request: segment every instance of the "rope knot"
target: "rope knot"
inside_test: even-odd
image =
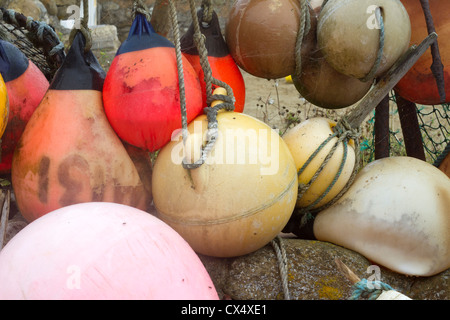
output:
[[[369,281],[366,279],[364,279],[359,282],[353,285],[353,293],[349,300],[357,300],[361,298],[361,297],[366,298],[370,300],[375,300],[381,295],[383,291],[388,291],[395,290],[390,286],[380,281]]]

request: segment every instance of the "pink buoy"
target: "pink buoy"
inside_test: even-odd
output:
[[[59,300],[147,300],[217,300],[218,296],[210,277],[200,260],[184,239],[165,223],[150,214],[135,208],[119,204],[105,203],[83,203],[56,210],[33,222],[12,239],[0,253],[0,299]]]

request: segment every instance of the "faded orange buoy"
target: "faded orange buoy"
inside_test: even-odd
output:
[[[10,174],[12,160],[15,149],[29,119],[41,101],[49,87],[49,83],[44,75],[33,62],[28,59],[16,46],[6,41],[0,40],[0,58],[2,61],[2,70],[0,71],[5,81],[9,99],[9,113],[8,122],[2,140],[0,171],[1,174]]]
[[[360,79],[367,77],[376,65],[380,47],[380,33],[384,33],[384,46],[380,64],[373,77],[377,77],[384,73],[405,53],[409,46],[411,35],[411,23],[407,12],[399,0],[329,0],[322,9],[318,19],[317,38],[319,47],[330,65],[340,73]],[[384,28],[378,23],[376,13],[378,7],[383,18]]]
[[[145,189],[134,164],[120,140],[109,124],[104,112],[102,102],[102,90],[105,74],[91,50],[85,53],[85,40],[80,31],[76,36],[64,62],[56,74],[47,93],[27,124],[14,154],[11,173],[13,186],[19,210],[28,221],[32,221],[54,210],[74,204],[86,202],[112,202],[129,205],[143,210],[147,209],[149,195]]]
[[[245,104],[245,83],[241,72],[230,54],[226,43],[223,37],[217,14],[213,11],[212,20],[207,24],[200,23],[200,31],[205,37],[205,47],[208,53],[208,61],[211,68],[212,76],[217,79],[227,84],[233,89],[233,93],[236,100],[235,105],[235,112],[242,112]],[[204,72],[200,62],[199,53],[194,41],[194,36],[195,30],[192,24],[181,40],[182,52],[197,72],[201,85],[203,94],[203,98],[205,102],[204,107],[207,103],[207,97],[204,78]],[[198,15],[199,21],[203,21],[203,10],[199,10]]]
[[[103,99],[105,111],[111,125],[120,138],[134,146],[151,151],[157,151],[170,141],[173,132],[181,127],[180,95],[177,62],[174,45],[170,41],[156,33],[142,14],[137,14],[127,39],[119,49],[106,76],[103,92]],[[201,87],[197,74],[187,59],[182,57],[184,76],[187,116],[188,123],[201,113],[203,108]]]
[[[300,22],[301,9],[298,1],[284,0],[269,0],[265,1],[251,0],[237,0],[230,11],[226,31],[226,41],[232,56],[238,65],[247,72],[257,77],[269,79],[283,78],[294,73],[296,66],[295,58],[296,54],[296,46]],[[303,46],[307,46],[311,41],[312,33],[304,38]],[[313,16],[313,11],[309,9]]]
[[[433,58],[430,49],[425,53],[399,82],[394,89],[399,95],[412,102],[427,105],[432,105],[450,102],[450,75],[446,71],[450,66],[450,45],[447,40],[450,36],[450,20],[448,19],[450,10],[450,2],[446,0],[434,0],[429,2],[430,10],[432,15],[435,28],[438,35],[437,40],[442,63],[444,67],[444,76],[446,100],[442,102],[439,94],[436,80],[430,68],[433,62]],[[420,43],[428,34],[428,31],[423,10],[420,1],[410,0],[401,0],[409,15],[412,22],[411,45]]]
[[[259,120],[241,113],[223,111],[218,113],[218,137],[214,146],[205,163],[198,168],[187,170],[182,165],[182,160],[193,163],[199,159],[208,126],[207,115],[200,116],[188,126],[189,134],[185,147],[179,136],[161,150],[154,166],[152,186],[155,207],[159,217],[177,231],[191,246],[196,252],[210,256],[223,257],[239,256],[258,250],[275,238],[288,222],[296,203],[298,185],[295,165],[289,150],[277,132]]]

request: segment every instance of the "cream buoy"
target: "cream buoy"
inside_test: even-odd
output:
[[[378,77],[386,71],[405,53],[409,46],[411,35],[411,25],[408,14],[401,2],[397,0],[329,0],[323,8],[319,16],[317,34],[318,44],[331,67],[342,73],[360,79],[367,77],[375,69],[373,77]],[[378,68],[375,64],[379,55],[381,42],[384,45],[380,62]],[[383,24],[377,23],[377,8],[380,8]],[[381,41],[381,35],[384,35],[384,41]]]
[[[327,157],[331,152],[333,147],[338,141],[338,136],[331,139],[318,153],[308,165],[308,161],[319,148],[330,136],[334,134],[333,128],[337,125],[335,122],[326,118],[316,117],[304,121],[286,133],[283,137],[294,159],[297,170],[299,173],[299,184],[308,185]],[[297,207],[308,207],[313,205],[313,208],[318,208],[324,206],[336,197],[347,184],[353,173],[355,165],[355,158],[354,143],[351,139],[348,144],[346,160],[344,162],[344,153],[345,147],[343,141],[339,144],[336,150],[315,181],[309,186],[307,190],[297,201]],[[323,199],[319,199],[329,187],[338,173],[343,163],[342,172],[334,185]],[[305,165],[303,172],[299,172]]]
[[[217,116],[219,134],[214,146],[205,163],[197,169],[185,169],[181,162],[185,159],[193,163],[199,159],[209,121],[205,115],[198,117],[188,126],[189,136],[186,143],[186,157],[183,151],[184,145],[179,136],[173,138],[171,142],[161,150],[155,163],[152,182],[153,199],[159,217],[177,231],[190,245],[196,252],[210,256],[223,257],[239,256],[256,251],[274,239],[288,222],[295,206],[298,188],[297,175],[294,162],[288,148],[277,132],[262,122],[248,115],[234,112],[220,111]]]
[[[432,165],[418,159],[407,157],[391,157],[372,162],[359,172],[349,190],[335,204],[317,215],[313,227],[315,237],[321,241],[327,241],[358,252],[370,260],[399,273],[415,276],[432,276],[450,268],[450,179],[441,171]]]
[[[179,300],[217,300],[218,296],[211,279],[197,255],[177,233],[163,222],[146,212],[124,205],[102,202],[104,203],[85,203],[62,208],[46,215],[30,224],[13,238],[0,253],[0,299],[57,300]]]

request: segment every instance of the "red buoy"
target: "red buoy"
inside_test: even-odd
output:
[[[182,127],[182,121],[180,107],[180,96],[176,54],[173,43],[156,33],[150,24],[142,14],[137,14],[127,39],[119,49],[106,76],[103,91],[103,99],[106,115],[113,128],[120,138],[132,145],[152,152],[158,150],[170,141],[174,131]],[[200,114],[203,108],[201,88],[197,73],[186,58],[182,57],[184,76],[187,116],[188,123]]]
[[[433,62],[432,54],[430,49],[425,53],[399,82],[395,88],[396,92],[405,99],[415,103],[427,105],[433,105],[450,102],[450,75],[448,71],[450,67],[450,44],[448,40],[450,33],[450,21],[449,17],[450,7],[450,1],[446,0],[434,0],[429,2],[430,9],[438,38],[437,40],[442,63],[444,67],[444,77],[446,98],[445,101],[441,101],[436,80],[430,67]],[[428,34],[427,26],[423,10],[420,1],[412,0],[400,0],[411,18],[411,45],[416,45],[422,41]]]
[[[33,62],[28,59],[18,48],[9,42],[0,40],[0,72],[5,82],[9,99],[9,120],[2,138],[1,151],[0,174],[9,174],[11,169],[12,158],[17,144],[24,130],[27,123],[44,96],[49,86],[49,82],[44,75]]]
[[[200,23],[200,29],[205,38],[205,46],[208,53],[208,59],[213,77],[227,84],[233,89],[233,93],[236,100],[235,105],[235,112],[242,112],[245,104],[245,84],[242,74],[231,55],[222,34],[219,21],[217,14],[213,11],[212,20],[208,24]],[[206,97],[207,97],[204,78],[204,72],[200,62],[199,53],[194,41],[194,37],[195,31],[193,23],[181,40],[182,51],[185,56],[190,62],[198,74],[202,89],[203,98],[206,106]],[[203,9],[198,12],[199,21],[203,21]],[[217,87],[213,86],[212,91]]]

